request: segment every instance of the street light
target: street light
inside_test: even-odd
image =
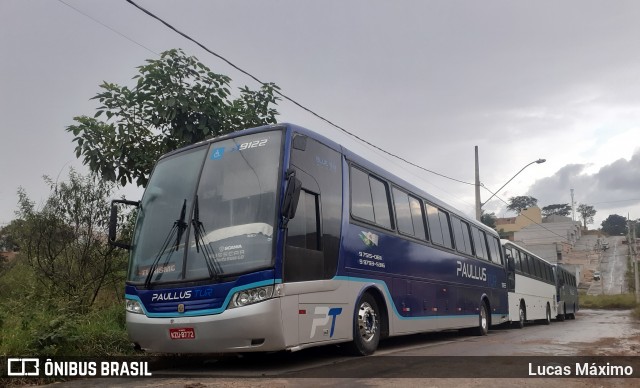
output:
[[[538,159],[526,165],[521,169],[511,178],[494,193],[484,202],[480,203],[479,198],[478,196],[477,204],[478,204],[477,212],[478,217],[480,217],[481,212],[481,208],[499,192],[509,183],[525,169],[529,166],[535,163],[536,164],[540,164],[546,162],[546,159]],[[479,218],[477,219],[480,220]]]

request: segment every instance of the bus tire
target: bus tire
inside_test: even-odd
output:
[[[546,317],[544,321],[542,322],[546,325],[549,325],[551,322],[551,310],[549,304],[547,304],[546,309]]]
[[[566,310],[566,305],[563,305],[563,313],[557,315],[557,320],[560,321],[565,321],[566,317],[567,317]]]
[[[357,303],[354,316],[353,331],[353,342],[349,344],[348,350],[352,354],[358,356],[364,356],[373,354],[377,348],[381,336],[380,311],[374,298],[371,294],[365,292]]]
[[[476,335],[480,336],[484,336],[488,334],[489,326],[489,315],[487,306],[486,302],[482,301],[480,305],[478,319],[479,317],[479,322],[478,327],[476,331]]]
[[[520,329],[524,328],[526,320],[526,311],[522,302],[521,301],[519,308],[519,313],[518,311],[519,319],[517,323],[517,327]]]
[[[573,311],[570,315],[569,313],[569,319],[574,320],[575,318],[575,314],[577,310],[575,304],[573,307]]]

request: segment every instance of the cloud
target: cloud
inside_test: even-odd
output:
[[[640,204],[640,149],[637,149],[630,160],[622,158],[602,167],[596,172],[592,174],[584,173],[590,166],[586,164],[570,164],[561,168],[554,175],[536,181],[529,190],[528,195],[537,198],[541,207],[553,204],[570,203],[570,190],[574,188],[575,202],[592,205],[598,210],[613,210]]]

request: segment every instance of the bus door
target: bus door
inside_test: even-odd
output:
[[[328,281],[336,275],[339,248],[342,205],[342,162],[340,153],[307,136],[294,134],[291,150],[290,167],[302,184],[295,217],[288,221],[283,263],[283,282],[289,284],[288,289],[295,289],[298,294],[298,307],[296,311],[298,322],[299,343],[305,343],[346,338],[351,334],[352,313],[347,311],[348,300],[336,290],[339,282]]]
[[[515,284],[516,278],[515,276],[516,264],[513,250],[509,247],[505,247],[506,264],[507,274],[507,292],[515,292]],[[517,250],[515,253],[517,254]]]

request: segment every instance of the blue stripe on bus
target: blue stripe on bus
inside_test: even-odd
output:
[[[188,317],[221,314],[227,307],[233,294],[237,292],[257,287],[266,286],[282,283],[281,279],[274,280],[266,280],[247,284],[235,287],[230,290],[221,306],[221,307],[213,309],[184,311],[184,313],[173,312],[167,313],[154,313],[148,312],[141,300],[137,295],[125,294],[125,298],[128,299],[137,301],[141,306],[145,315],[151,318],[165,318]]]
[[[266,286],[276,284],[282,284],[282,279],[277,279],[273,281],[267,280],[248,284],[232,288],[227,295],[221,307],[213,309],[185,311],[184,313],[173,312],[169,313],[151,313],[147,311],[141,300],[137,295],[125,294],[125,298],[136,301],[140,304],[146,316],[152,318],[166,318],[187,317],[211,315],[219,314],[226,310],[232,295],[240,291],[257,287]],[[460,318],[471,315],[475,316],[476,314],[447,315],[431,316],[405,317],[398,312],[390,292],[385,281],[376,279],[366,278],[362,278],[347,276],[336,276],[331,280],[342,281],[346,281],[364,283],[374,283],[381,286],[393,309],[394,316],[401,320],[422,320],[429,319]],[[502,317],[502,314],[490,314],[494,317]]]

